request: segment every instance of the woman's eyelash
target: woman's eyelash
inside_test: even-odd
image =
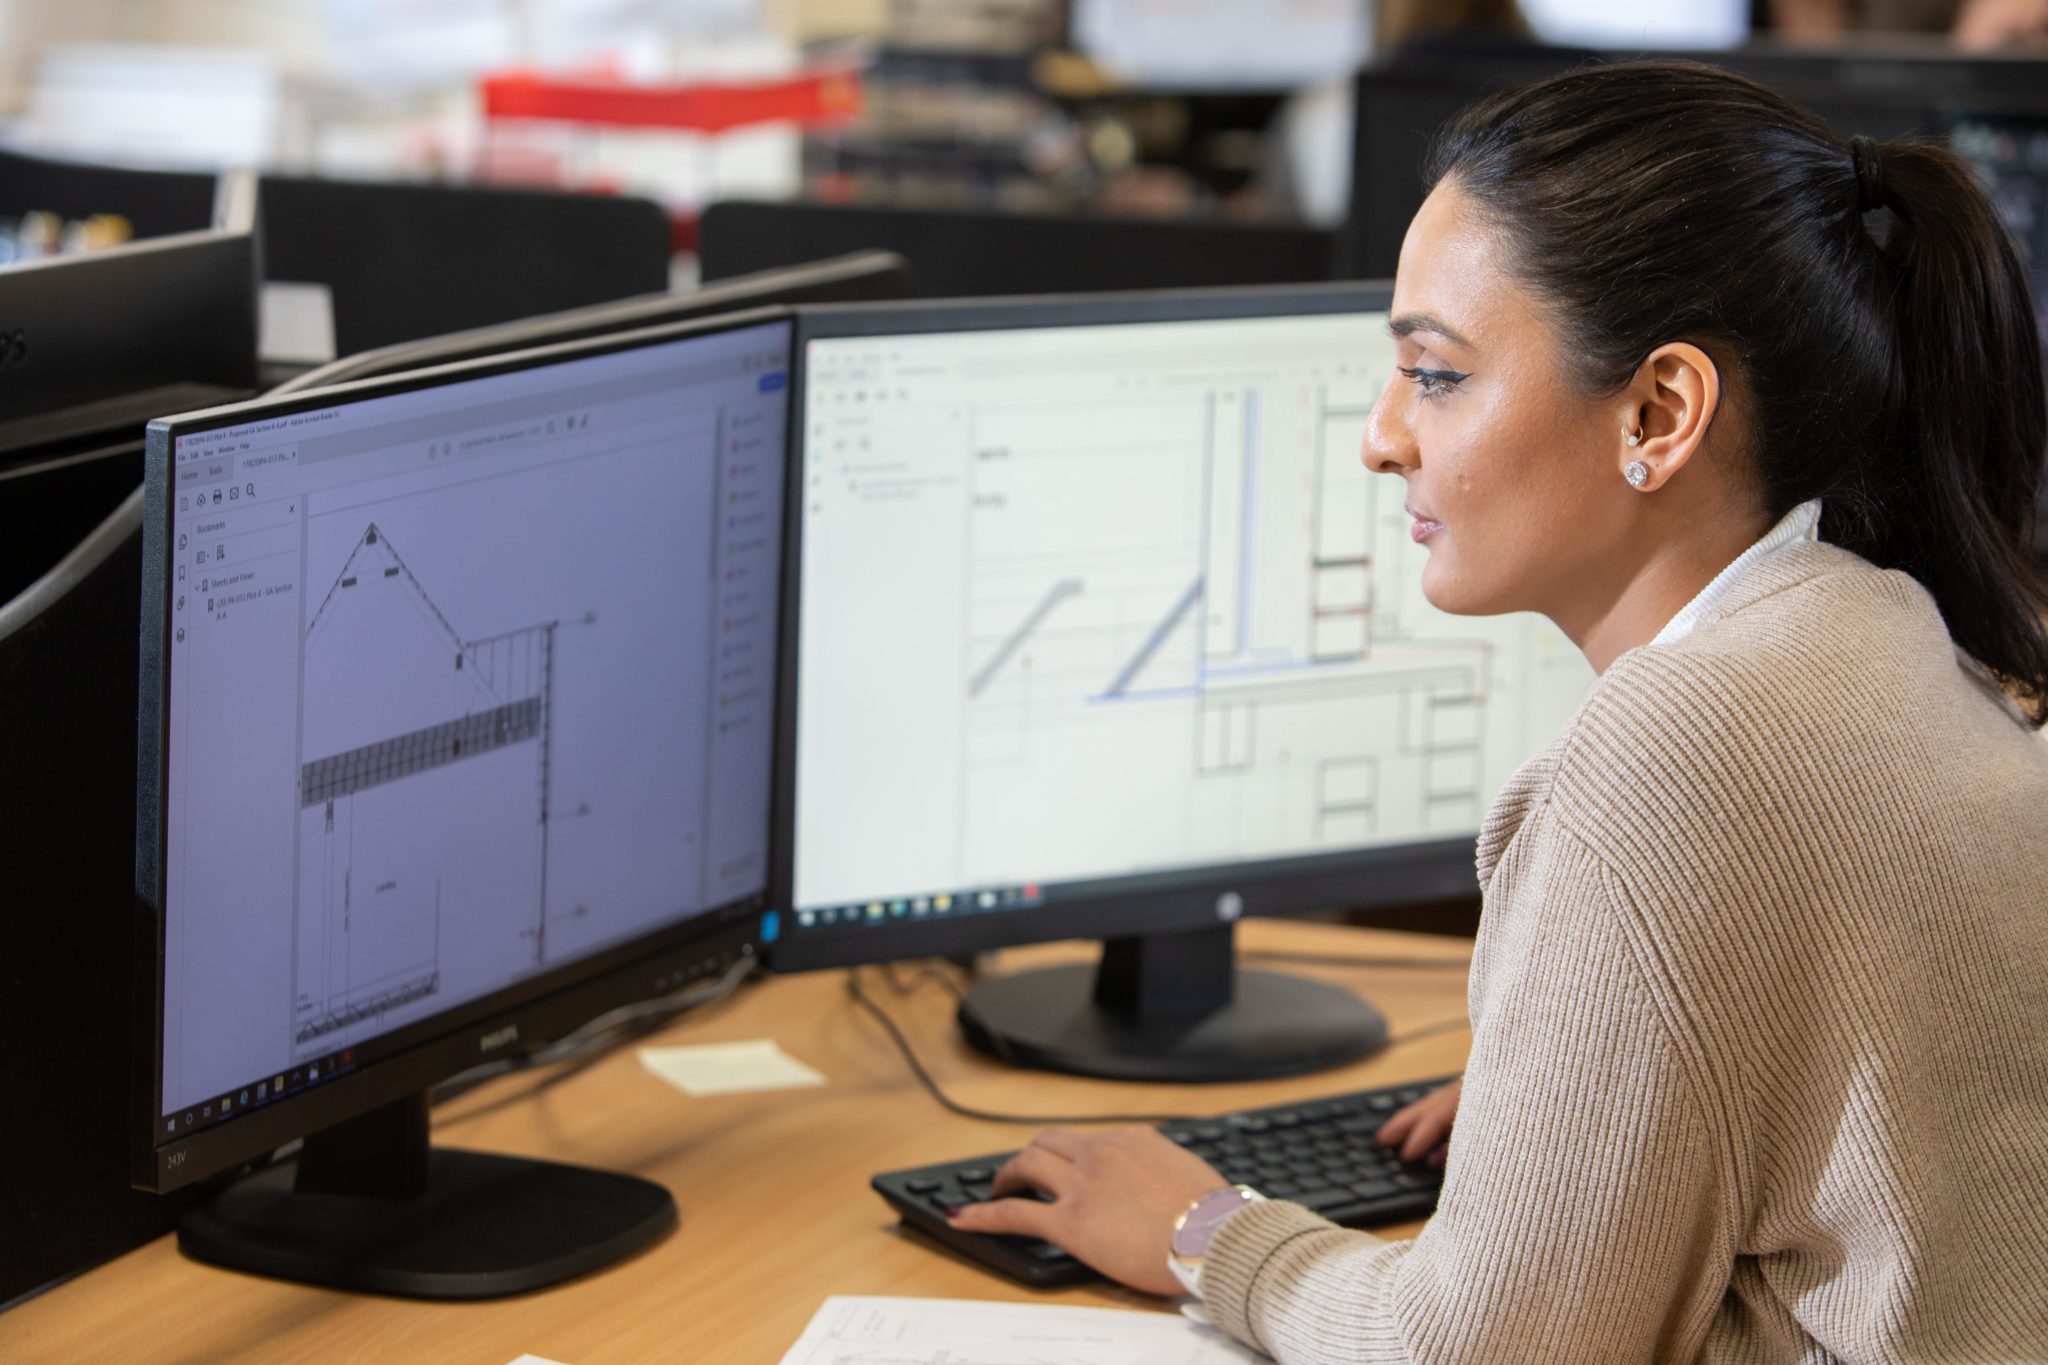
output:
[[[1420,386],[1425,397],[1435,396],[1455,389],[1457,385],[1469,377],[1468,373],[1449,370],[1408,367],[1398,367],[1401,374]]]

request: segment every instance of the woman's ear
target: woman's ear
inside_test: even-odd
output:
[[[1653,492],[1673,478],[1700,449],[1722,398],[1721,379],[1716,364],[1702,349],[1689,343],[1675,342],[1659,346],[1643,362],[1626,391],[1628,404],[1617,441],[1618,467],[1624,471],[1637,461],[1647,470],[1641,481],[1628,480],[1642,492]]]

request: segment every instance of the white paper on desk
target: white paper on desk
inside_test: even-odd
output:
[[[1266,1359],[1213,1329],[1201,1327],[1174,1313],[958,1300],[837,1296],[827,1299],[781,1365],[1244,1365]]]
[[[640,1059],[646,1070],[690,1095],[701,1096],[824,1085],[825,1076],[781,1050],[773,1040],[761,1039],[734,1043],[640,1048]]]

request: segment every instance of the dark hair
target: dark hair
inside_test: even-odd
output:
[[[1963,163],[1936,143],[1850,140],[1757,83],[1709,65],[1645,62],[1579,69],[1483,100],[1458,115],[1439,138],[1428,181],[1451,178],[1509,243],[1511,270],[1555,310],[1591,393],[1617,392],[1658,344],[1688,340],[1712,356],[1746,411],[1756,477],[1773,520],[1807,498],[1825,498],[1821,535],[1880,566],[1907,571],[1930,591],[1955,642],[2013,690],[2036,727],[2048,722],[2048,595],[2032,572],[2033,522],[2048,433],[2040,341],[2016,249]]]

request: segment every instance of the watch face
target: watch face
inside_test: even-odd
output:
[[[1233,1214],[1245,1207],[1248,1199],[1236,1186],[1215,1191],[1199,1200],[1188,1213],[1173,1238],[1172,1251],[1185,1259],[1204,1256],[1218,1228]]]

